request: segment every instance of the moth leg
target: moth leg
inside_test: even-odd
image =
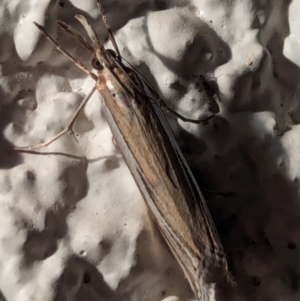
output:
[[[72,128],[78,116],[95,91],[97,90],[97,86],[96,84],[84,99],[78,108],[70,121],[65,127],[62,131],[53,137],[42,143],[33,146],[15,147],[14,146],[12,150],[21,152],[24,151],[30,151],[39,148],[44,147],[49,145],[65,134],[69,132],[71,132],[75,138],[76,139],[75,135]]]
[[[148,96],[150,95],[144,95],[153,101],[157,101],[161,108],[163,108],[170,112],[178,118],[184,121],[185,122],[187,122],[199,124],[205,122],[206,122],[214,117],[214,114],[212,114],[212,115],[202,119],[195,119],[186,117],[174,110],[169,107],[165,102],[158,94],[158,93],[152,86],[147,83],[144,82],[144,83],[147,87],[156,97],[155,99],[154,99]]]
[[[161,99],[158,100],[161,107],[170,112],[178,118],[185,122],[188,122],[198,124],[206,122],[215,117],[215,115],[213,114],[207,117],[201,119],[197,119],[189,118],[181,114],[167,106],[167,104]]]
[[[132,68],[126,67],[130,70],[131,70],[136,79],[137,80],[144,84],[154,96],[155,98],[150,97],[148,94],[144,94],[144,96],[150,99],[150,100],[158,102],[158,103],[162,109],[163,108],[168,111],[170,112],[178,118],[184,121],[185,122],[189,122],[199,124],[205,122],[206,122],[214,117],[213,113],[212,115],[202,119],[194,119],[186,117],[174,110],[169,107],[165,102],[159,95],[159,94],[152,85],[143,74],[140,73],[133,65],[126,61],[131,67]],[[142,79],[138,77],[141,75]]]
[[[96,84],[89,93],[84,99],[81,104],[76,111],[70,122],[68,124],[62,131],[53,137],[42,143],[33,146],[17,147],[13,147],[13,150],[18,151],[28,151],[47,146],[68,132],[72,133],[76,140],[72,127],[82,109],[94,93],[96,89]],[[87,69],[84,64],[72,56],[70,53],[65,50],[45,31],[44,27],[37,23],[33,22],[38,29],[45,35],[47,39],[55,45],[57,50],[58,50],[67,57],[74,63],[82,70],[89,75],[96,81],[98,80],[98,77]],[[92,48],[86,40],[78,33],[70,27],[62,22],[64,25],[59,24],[64,30],[70,33],[89,50],[93,52]]]
[[[221,195],[227,197],[225,196],[229,197],[227,196],[233,196],[236,194],[233,191],[223,192],[213,190],[209,189],[206,188],[201,186],[201,188],[200,186],[201,191],[205,191],[210,194],[217,195]]]

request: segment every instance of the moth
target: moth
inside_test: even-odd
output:
[[[77,31],[62,21],[57,21],[58,25],[66,32],[70,34],[82,44],[93,55],[92,66],[98,73],[92,72],[78,60],[60,46],[54,39],[49,36],[41,25],[35,23],[38,29],[65,55],[96,82],[94,86],[78,108],[74,116],[64,130],[46,142],[30,147],[15,147],[15,150],[26,151],[48,145],[66,133],[72,131],[72,127],[79,113],[96,90],[100,93],[103,103],[103,110],[110,128],[128,167],[146,203],[148,210],[170,249],[180,265],[194,292],[198,301],[210,301],[210,285],[207,281],[206,277],[211,266],[219,267],[226,278],[230,283],[235,283],[228,269],[226,257],[215,226],[205,200],[189,167],[178,145],[162,110],[166,106],[150,83],[137,71],[132,66],[124,64],[102,6],[98,1],[97,5],[115,50],[105,49],[99,40],[93,27],[83,15],[78,14],[74,17],[81,23],[88,36],[89,40],[83,36]],[[170,110],[178,117],[188,122],[195,121]]]

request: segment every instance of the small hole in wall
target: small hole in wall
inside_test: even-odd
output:
[[[80,256],[86,256],[87,252],[85,250],[81,250],[79,253]]]
[[[36,179],[35,174],[31,171],[27,171],[26,173],[28,181],[29,180],[35,180]]]
[[[103,252],[108,253],[111,251],[112,246],[111,241],[110,241],[107,239],[102,239],[99,243],[99,245]]]
[[[63,1],[59,1],[59,5],[63,8],[65,7],[66,3]]]
[[[291,241],[291,242],[288,243],[288,249],[293,250],[297,249],[297,244],[296,243]]]
[[[86,272],[87,273],[84,273],[83,280],[84,284],[85,282],[86,284],[91,282],[91,275],[90,274]]]
[[[258,277],[256,276],[252,278],[252,282],[253,286],[257,286],[256,287],[260,285],[261,283],[261,279]]]

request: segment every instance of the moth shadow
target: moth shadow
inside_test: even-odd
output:
[[[217,278],[217,286],[216,299],[221,301],[231,299],[235,296],[243,296],[248,300],[260,299],[267,295],[271,298],[272,292],[268,290],[270,283],[277,283],[277,295],[283,298],[287,292],[292,298],[300,298],[300,270],[299,266],[300,254],[300,210],[299,179],[289,177],[292,166],[288,159],[285,147],[281,144],[281,136],[277,136],[272,133],[261,134],[253,123],[250,113],[241,113],[234,115],[230,121],[219,117],[201,126],[201,134],[198,138],[181,129],[178,135],[178,140],[184,154],[201,188],[215,223],[228,258],[230,268],[236,278],[237,284],[236,288],[231,288],[224,283],[218,271],[211,276]],[[242,123],[243,127],[237,127]]]

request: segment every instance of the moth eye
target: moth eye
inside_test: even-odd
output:
[[[92,63],[92,67],[97,70],[102,70],[103,68],[103,67],[99,60],[95,58],[93,58]]]
[[[107,49],[107,50],[110,54],[112,57],[116,58],[117,56],[116,52],[115,51],[111,49]]]

